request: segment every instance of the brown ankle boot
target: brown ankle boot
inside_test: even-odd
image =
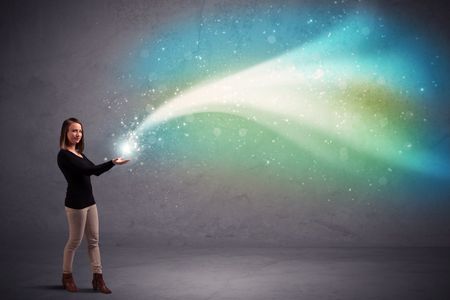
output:
[[[112,292],[106,285],[104,281],[101,273],[94,273],[92,283],[94,291],[95,290],[97,290],[103,293],[108,294],[112,293]]]
[[[78,292],[78,289],[75,283],[73,278],[72,273],[64,273],[63,272],[62,281],[63,288],[70,292]]]

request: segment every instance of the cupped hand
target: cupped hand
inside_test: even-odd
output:
[[[122,157],[119,157],[112,160],[112,162],[116,165],[122,165],[130,161],[130,160],[123,159]]]

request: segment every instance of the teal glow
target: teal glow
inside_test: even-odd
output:
[[[369,12],[355,11],[342,14],[330,11],[316,15],[310,11],[300,13],[287,9],[261,11],[261,18],[249,18],[239,13],[230,13],[215,19],[205,18],[201,25],[185,24],[170,29],[164,38],[141,43],[135,52],[132,71],[124,82],[138,88],[135,96],[146,108],[139,112],[118,143],[128,154],[144,161],[156,155],[173,163],[187,159],[204,166],[215,165],[233,172],[245,167],[249,170],[259,166],[282,182],[307,182],[318,187],[325,183],[359,185],[361,189],[384,187],[404,176],[442,180],[447,183],[450,178],[449,143],[449,127],[440,111],[447,106],[448,90],[444,88],[447,73],[444,51],[416,33],[408,31],[407,26],[386,20]]]

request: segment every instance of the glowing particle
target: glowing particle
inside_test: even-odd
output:
[[[192,115],[189,115],[185,117],[185,120],[190,123],[194,121],[195,119],[196,118]]]
[[[377,83],[381,85],[385,85],[386,83],[386,79],[382,76],[380,76],[379,78],[378,76]]]
[[[380,127],[385,127],[387,126],[389,122],[387,117],[382,117],[379,121]]]
[[[216,127],[216,128],[213,129],[213,134],[217,137],[221,135],[221,129]]]
[[[343,147],[344,148],[341,148],[339,152],[339,156],[341,161],[347,161],[348,159],[348,152],[347,148]]]
[[[276,37],[272,35],[271,35],[267,37],[267,41],[271,44],[274,44],[276,41]]]
[[[369,27],[363,27],[361,31],[361,33],[365,36],[369,35],[370,33],[371,32]]]
[[[321,79],[324,75],[325,72],[324,71],[322,68],[317,68],[319,69],[316,69],[313,75],[313,78],[316,79]]]
[[[382,176],[384,177],[380,177],[378,180],[379,185],[383,186],[387,184],[388,180],[387,181],[386,177]]]
[[[248,129],[243,128],[239,129],[239,136],[243,137],[246,136],[247,132],[247,130]]]
[[[140,57],[143,58],[148,58],[149,56],[149,51],[147,49],[143,49],[140,53]]]

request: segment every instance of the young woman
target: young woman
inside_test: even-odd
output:
[[[77,292],[78,290],[72,275],[72,267],[75,251],[81,243],[84,233],[87,238],[89,256],[93,275],[92,283],[94,290],[109,294],[111,291],[106,285],[102,276],[102,270],[99,246],[99,225],[97,207],[93,196],[90,176],[94,175],[98,176],[109,170],[115,165],[121,165],[130,161],[120,158],[116,158],[102,164],[95,165],[83,154],[84,146],[83,127],[81,122],[75,118],[69,118],[63,122],[61,130],[60,141],[60,149],[57,159],[58,165],[67,181],[68,185],[65,201],[65,209],[69,227],[69,238],[64,248],[62,284],[65,289],[71,292]]]

